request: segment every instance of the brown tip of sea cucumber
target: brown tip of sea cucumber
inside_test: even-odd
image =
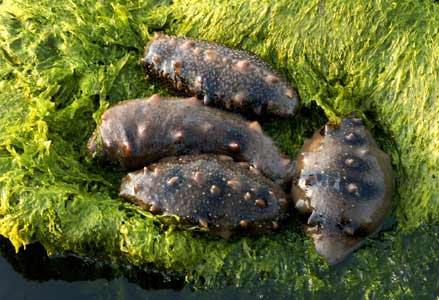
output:
[[[334,128],[333,125],[329,124],[325,124],[324,127],[324,134],[321,135],[327,135],[332,132],[333,132]]]
[[[170,38],[169,41],[169,45],[171,46],[175,46],[176,44],[176,39],[174,36]]]
[[[158,204],[154,203],[153,202],[149,209],[150,212],[154,214],[159,212],[160,210],[160,206]]]
[[[221,190],[218,186],[214,185],[212,185],[210,190],[211,194],[218,194]]]
[[[161,175],[162,171],[162,170],[157,167],[154,169],[154,176],[156,176],[156,177]]]
[[[182,64],[181,60],[177,60],[173,62],[174,71],[176,75],[180,75],[181,74]]]
[[[355,134],[353,132],[351,132],[349,133],[344,137],[348,140],[353,140],[355,138]]]
[[[204,105],[209,105],[211,101],[211,99],[209,98],[207,94],[205,96],[204,94],[203,101]]]
[[[247,201],[251,200],[252,196],[251,196],[250,192],[246,192],[244,195],[244,199]]]
[[[123,156],[127,157],[131,156],[132,153],[132,149],[130,145],[126,142],[124,144],[123,142],[122,148],[122,152]]]
[[[290,88],[286,88],[285,91],[285,95],[289,98],[293,98],[295,96],[295,92]]]
[[[200,218],[199,220],[199,224],[203,227],[206,228],[208,228],[208,223],[207,219],[203,218]]]
[[[345,160],[345,164],[349,166],[353,166],[354,162],[355,162],[353,158],[348,158]]]
[[[154,55],[152,58],[153,63],[158,64],[161,62],[161,56],[159,55]]]
[[[132,178],[132,174],[128,173],[124,180],[127,182],[131,182]]]
[[[233,161],[233,158],[227,155],[218,155],[218,158],[223,161]]]
[[[241,183],[240,181],[236,179],[232,179],[227,182],[227,186],[228,184],[233,190],[238,191],[241,189]]]
[[[353,183],[351,183],[347,185],[347,188],[348,192],[353,193],[357,193],[359,189],[357,184]]]
[[[261,173],[259,169],[251,165],[249,167],[250,172],[251,172],[257,175],[260,175]]]
[[[248,228],[250,224],[251,223],[247,220],[241,220],[239,223],[240,227],[244,229]]]
[[[148,171],[148,167],[145,166],[143,169],[143,175],[146,175],[147,174],[149,170]]]
[[[348,225],[347,225],[343,228],[343,232],[350,236],[353,236],[355,231],[353,227]]]
[[[236,65],[235,64],[237,70],[243,73],[245,73],[249,71],[250,67],[250,61],[248,60],[241,60],[237,62]]]
[[[148,102],[155,105],[155,104],[159,104],[159,103],[161,100],[161,98],[159,94],[153,94],[148,100]]]
[[[245,100],[248,96],[248,92],[243,90],[240,91],[232,97],[232,101],[235,106],[238,107],[242,107]]]
[[[180,49],[185,50],[187,50],[191,48],[195,45],[195,42],[191,40],[189,40],[180,45]]]
[[[240,150],[240,145],[236,142],[234,141],[229,144],[229,149],[235,152],[239,152]]]
[[[201,51],[201,49],[197,47],[193,49],[193,54],[197,56],[200,55]]]
[[[198,171],[194,174],[193,180],[194,178],[194,180],[197,184],[202,185],[204,182],[204,174],[202,172]]]
[[[243,168],[245,169],[249,169],[250,168],[250,164],[247,162],[238,162],[238,165]]]
[[[271,74],[268,75],[264,77],[266,78],[264,78],[266,83],[273,85],[279,83],[280,80],[279,77],[275,76]]]
[[[184,133],[181,131],[177,131],[174,135],[174,137],[175,141],[180,142],[182,142],[184,138]]]
[[[171,186],[176,184],[179,178],[178,176],[175,176],[171,178],[167,181],[167,185]]]
[[[109,117],[109,114],[108,110],[106,111],[102,114],[101,119],[103,121],[107,121]]]
[[[143,125],[141,125],[137,127],[137,133],[139,137],[143,136],[146,132],[146,127]]]
[[[360,149],[359,153],[361,156],[365,156],[365,155],[369,154],[369,150],[367,149]]]
[[[267,205],[266,201],[263,199],[256,199],[255,202],[256,205],[261,208],[265,208]]]
[[[213,62],[217,60],[217,52],[214,50],[210,50],[210,49],[205,51],[205,56],[204,58],[206,62]]]
[[[200,89],[201,89],[202,85],[202,78],[201,76],[197,76],[195,80],[195,88]]]
[[[249,128],[251,128],[251,129],[256,131],[260,133],[262,133],[262,129],[261,126],[258,121],[254,121],[249,124]]]

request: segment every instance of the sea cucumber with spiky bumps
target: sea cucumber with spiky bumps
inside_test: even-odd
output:
[[[329,124],[314,134],[311,139],[306,141],[301,150],[297,161],[292,190],[293,199],[297,211],[307,218],[306,230],[313,240],[317,251],[321,255],[331,264],[339,263],[348,255],[362,244],[364,238],[378,231],[390,209],[394,185],[392,166],[388,155],[379,149],[372,136],[359,118],[344,118],[340,124]]]
[[[280,116],[285,117],[292,116],[298,107],[299,99],[296,90],[264,61],[246,51],[229,48],[216,44],[183,37],[170,36],[162,34],[157,34],[145,48],[145,54],[142,60],[148,74],[165,81],[173,86],[186,96],[198,96],[206,105],[210,105],[256,117],[271,116]]]
[[[284,193],[281,188],[270,180],[249,170],[248,165],[236,163],[231,157],[212,155],[199,155],[197,156],[183,156],[150,165],[139,171],[128,174],[123,180],[121,185],[120,196],[155,214],[176,215],[181,218],[180,222],[192,225],[197,225],[209,229],[210,233],[226,238],[239,233],[250,234],[255,234],[271,232],[278,229],[282,221],[288,217],[288,202]]]
[[[196,98],[165,98],[154,94],[151,98],[125,101],[110,108],[102,116],[102,122],[90,139],[88,145],[89,152],[95,157],[105,161],[114,162],[124,169],[135,170],[166,157],[193,154],[208,153],[230,155],[237,161],[249,162],[254,172],[261,172],[267,177],[283,186],[290,185],[294,167],[292,161],[282,156],[272,140],[264,133],[257,121],[250,122],[238,115],[215,108],[202,105]]]

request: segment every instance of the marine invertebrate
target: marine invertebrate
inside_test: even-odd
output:
[[[180,216],[185,223],[192,224],[198,224],[203,227],[208,228],[211,233],[227,238],[234,234],[242,232],[253,234],[268,232],[278,229],[280,222],[287,217],[288,202],[284,193],[280,187],[261,175],[251,172],[247,166],[234,162],[231,157],[210,155],[198,155],[194,156],[183,156],[150,165],[142,170],[128,174],[122,181],[120,196],[154,213],[172,214]]]
[[[306,230],[313,240],[317,251],[331,264],[335,264],[343,260],[347,255],[360,246],[363,239],[379,229],[391,207],[391,202],[394,185],[393,174],[390,159],[383,151],[379,149],[373,138],[360,119],[352,118],[344,118],[340,124],[328,124],[316,133],[310,140],[306,141],[300,152],[293,181],[292,193],[295,206],[299,213],[307,217]]]
[[[265,62],[246,51],[228,48],[224,46],[188,38],[157,34],[145,48],[145,54],[142,61],[146,68],[148,74],[155,76],[168,82],[184,94],[188,96],[198,96],[206,104],[255,116],[275,115],[284,117],[293,115],[297,108],[299,100],[296,90],[291,86]]]
[[[124,169],[132,170],[139,169],[148,164],[166,157],[191,154],[210,153],[230,155],[237,161],[244,161],[250,163],[254,172],[260,172],[272,180],[284,186],[290,183],[294,167],[290,159],[282,157],[272,140],[264,134],[260,126],[256,121],[248,122],[241,117],[215,108],[204,106],[196,99],[165,98],[155,95],[150,98],[125,101],[107,110],[102,116],[102,122],[90,139],[88,145],[89,152],[95,157],[116,163]]]

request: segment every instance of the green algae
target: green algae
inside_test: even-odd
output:
[[[0,6],[0,106],[2,112],[0,127],[0,234],[10,239],[17,249],[38,241],[51,253],[72,253],[143,266],[152,262],[156,267],[179,272],[189,282],[202,289],[234,286],[244,289],[272,286],[279,298],[284,292],[294,298],[343,296],[349,298],[381,299],[426,298],[438,294],[439,152],[439,79],[439,7],[431,1],[384,2],[380,1],[275,1],[174,1],[115,1],[111,2],[75,1],[58,2],[46,0],[37,4],[30,1],[4,1]],[[342,266],[331,269],[320,259],[296,222],[292,221],[279,234],[231,241],[211,240],[201,233],[181,230],[119,199],[117,193],[122,173],[98,167],[87,159],[84,146],[104,109],[123,99],[149,96],[154,93],[172,94],[154,82],[145,80],[139,61],[150,35],[157,30],[213,41],[255,52],[273,65],[297,86],[304,104],[297,118],[262,124],[285,152],[293,158],[306,137],[329,119],[334,120],[352,112],[363,117],[385,151],[391,155],[397,183],[393,215],[397,222],[391,229],[370,240]]]

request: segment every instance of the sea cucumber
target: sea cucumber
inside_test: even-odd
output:
[[[120,196],[132,202],[153,213],[171,214],[181,217],[183,223],[196,224],[209,229],[210,233],[226,238],[238,233],[255,234],[270,232],[279,228],[280,224],[288,215],[288,202],[284,193],[280,187],[265,177],[254,173],[249,170],[248,166],[234,162],[232,157],[212,155],[197,155],[195,156],[182,156],[147,166],[142,170],[128,174],[123,180],[121,185]]]
[[[394,186],[393,172],[390,160],[387,154],[380,150],[361,120],[356,118],[344,118],[340,124],[328,124],[316,133],[310,140],[306,141],[299,154],[293,179],[292,195],[297,211],[307,218],[306,230],[313,240],[317,251],[321,255],[331,264],[337,264],[353,251],[361,245],[361,240],[379,230],[391,207],[391,203]]]
[[[298,106],[299,98],[295,89],[291,86],[265,62],[246,51],[228,48],[224,46],[183,37],[170,36],[162,34],[157,34],[145,48],[145,54],[142,60],[148,74],[163,80],[174,87],[186,96],[198,96],[205,104],[243,113],[250,116],[277,116],[288,117],[294,114]]]
[[[238,115],[215,108],[202,105],[197,99],[163,98],[154,94],[151,98],[125,101],[108,109],[102,116],[102,122],[88,142],[88,150],[93,156],[105,161],[114,162],[124,169],[135,170],[166,157],[192,154],[209,153],[230,155],[237,161],[245,161],[250,163],[254,172],[261,172],[267,177],[283,186],[290,186],[294,167],[292,161],[283,157],[271,139],[265,135],[257,121],[249,122]]]

